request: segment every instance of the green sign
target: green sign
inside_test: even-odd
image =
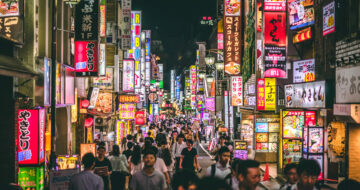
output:
[[[162,90],[163,86],[163,80],[161,80],[160,83],[159,88],[161,88]]]
[[[38,167],[20,167],[19,170],[18,177],[19,185],[25,190],[43,190],[44,188],[44,167],[42,166]]]

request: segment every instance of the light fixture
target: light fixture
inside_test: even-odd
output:
[[[210,76],[206,77],[206,79],[208,83],[212,83],[214,81],[214,77]]]
[[[205,72],[201,71],[199,73],[199,78],[204,79],[206,75]]]
[[[213,65],[215,62],[215,57],[211,56],[212,55],[208,55],[205,57],[205,61],[207,65]]]
[[[216,69],[219,70],[224,70],[224,62],[217,62],[216,65]]]

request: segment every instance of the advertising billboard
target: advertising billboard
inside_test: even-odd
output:
[[[285,46],[286,46],[286,41],[287,37],[286,32],[286,12],[265,12],[264,14],[265,20],[264,27],[265,25],[264,34],[264,43],[268,45]]]
[[[306,60],[296,61],[293,63],[293,82],[296,83],[308,82],[315,81],[315,59],[310,59]]]
[[[289,17],[290,29],[292,30],[304,27],[311,25],[315,23],[315,18],[313,4],[314,4],[313,0],[288,0],[288,11]]]
[[[135,119],[135,113],[136,105],[134,104],[120,104],[119,107],[119,119]]]
[[[265,45],[264,65],[265,67],[264,77],[275,78],[285,78],[287,77],[286,68],[286,46],[281,47],[275,46],[271,46]]]
[[[241,1],[239,0],[224,0],[224,8],[225,16],[240,16],[241,12]]]
[[[267,78],[263,79],[258,79],[257,82],[257,110],[275,110],[276,108],[276,79],[274,78]]]
[[[146,115],[145,111],[136,111],[135,120],[136,125],[145,125],[146,123]]]
[[[324,36],[331,33],[335,32],[335,1],[334,1],[323,7],[323,36]]]
[[[314,82],[295,84],[285,85],[285,99],[286,107],[291,108],[325,108],[326,104],[325,103],[325,81],[317,81],[319,82]]]
[[[191,100],[191,106],[194,107],[196,106],[196,98],[197,82],[197,74],[196,67],[197,66],[194,65],[190,66],[190,84]]]
[[[281,112],[284,114],[282,116],[283,122],[282,121],[283,126],[283,138],[292,139],[300,139],[303,137],[304,117],[304,111],[285,111]]]
[[[44,144],[45,136],[44,137],[45,131],[45,109],[19,109],[18,112],[18,140],[17,144],[18,156],[18,165],[36,165],[40,164],[45,161],[45,148]]]
[[[123,69],[122,86],[122,91],[125,92],[134,92],[134,79],[135,65],[135,61],[132,59],[126,59],[128,60],[123,60]]]
[[[243,104],[243,83],[242,76],[232,76],[231,79],[231,102],[232,106],[242,106]]]
[[[241,25],[240,16],[225,16],[224,21],[224,69],[226,74],[231,75],[236,75],[240,74],[241,70]]]
[[[116,126],[116,144],[119,144],[117,145],[121,144],[122,140],[123,139],[125,135],[124,136],[125,130],[125,122],[119,121],[117,121]]]
[[[210,111],[215,111],[215,98],[206,98],[206,109]]]
[[[100,92],[98,96],[96,104],[94,109],[96,109],[94,110],[100,113],[104,113],[107,114],[112,113],[113,101],[113,95],[112,93],[104,92]]]
[[[286,11],[286,0],[264,0],[264,11]]]
[[[75,66],[74,64],[76,75],[79,76],[97,76],[98,74],[98,42],[96,41],[75,41],[75,53],[74,58]]]

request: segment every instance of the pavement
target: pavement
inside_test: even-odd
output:
[[[199,147],[199,153],[198,160],[200,165],[202,169],[202,171],[199,175],[199,177],[201,177],[205,175],[205,172],[208,167],[212,164],[216,162],[211,159],[211,156],[207,150],[208,144],[202,143]],[[264,170],[262,168],[264,167],[260,167],[260,168],[262,172],[261,180],[261,184],[259,189],[273,190],[277,190],[279,189],[281,185],[276,179],[276,169],[274,173],[273,168],[273,167],[272,167],[269,166],[270,173],[269,171],[270,176],[270,180],[268,181],[263,182],[262,179],[264,175]]]

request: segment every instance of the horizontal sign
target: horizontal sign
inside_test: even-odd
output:
[[[265,46],[265,54],[264,58],[265,68],[264,77],[275,78],[285,78],[287,77],[286,70],[286,46],[281,47],[273,46]]]
[[[310,59],[306,60],[296,61],[293,63],[293,82],[295,83],[310,82],[315,80],[315,59]]]
[[[293,43],[298,43],[311,39],[312,37],[311,27],[307,27],[309,28],[306,28],[298,32],[293,37]]]
[[[139,103],[140,99],[138,95],[119,95],[119,103]]]
[[[315,82],[296,84],[285,85],[285,95],[286,107],[291,108],[325,108],[326,105],[325,100],[325,81],[318,81],[320,82]]]
[[[288,11],[289,17],[290,29],[292,30],[304,27],[311,25],[315,23],[315,18],[314,9],[312,6],[314,2],[311,0],[303,1],[305,0],[288,0]]]
[[[286,11],[286,0],[264,0],[264,11]]]
[[[360,66],[356,66],[358,67],[338,68],[336,70],[336,103],[359,103],[360,101]]]

